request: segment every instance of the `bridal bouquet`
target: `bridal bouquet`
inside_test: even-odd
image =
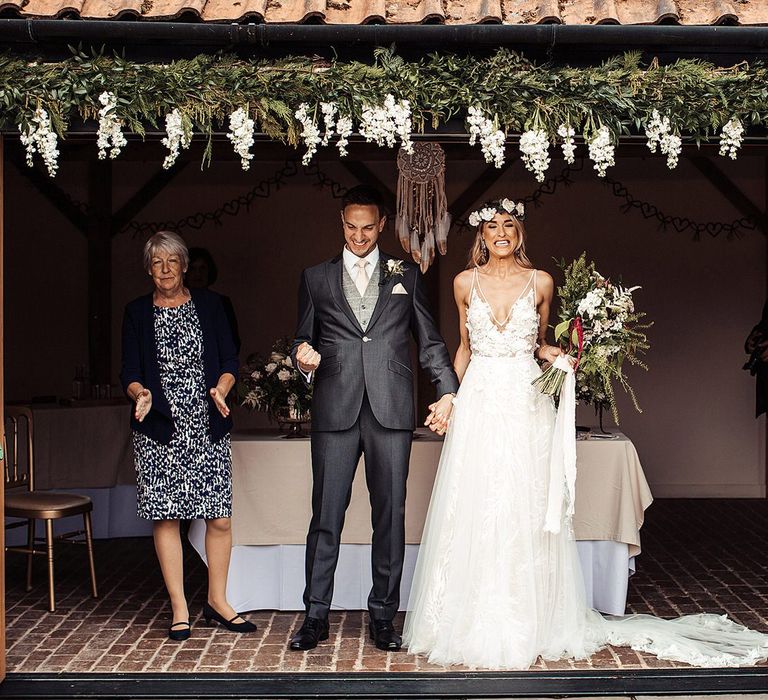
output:
[[[266,358],[252,354],[241,368],[238,386],[238,394],[241,404],[251,409],[267,412],[274,419],[309,420],[312,390],[305,382],[299,371],[294,368],[289,354],[290,346],[288,339],[279,339],[274,343],[271,354]]]
[[[626,288],[613,283],[598,273],[593,262],[587,262],[585,253],[568,265],[562,259],[559,264],[565,275],[564,285],[557,290],[560,302],[559,322],[555,328],[555,340],[568,355],[575,358],[576,384],[576,399],[594,405],[596,410],[610,409],[615,422],[619,423],[613,383],[618,383],[629,395],[636,409],[641,411],[634,393],[624,373],[624,362],[648,369],[639,357],[650,347],[645,332],[652,324],[639,322],[646,314],[635,311],[632,293],[641,287]],[[554,364],[533,382],[544,394],[559,395],[567,372]]]

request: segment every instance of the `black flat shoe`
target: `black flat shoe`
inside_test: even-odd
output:
[[[320,641],[326,641],[329,637],[329,625],[327,619],[316,618],[307,616],[298,632],[292,637],[289,643],[289,649],[295,651],[305,651],[315,648]]]
[[[216,621],[230,631],[240,633],[249,633],[257,630],[257,626],[249,621],[245,621],[238,623],[233,622],[241,615],[236,614],[233,618],[227,620],[214,609],[206,602],[203,605],[203,616],[207,624],[210,624],[212,620]]]
[[[172,624],[169,628],[168,637],[174,641],[184,641],[190,638],[191,632],[191,626],[189,621],[180,621]],[[173,629],[180,626],[184,624],[187,628]]]
[[[369,623],[370,638],[374,641],[377,648],[384,651],[400,651],[402,644],[402,638],[396,631],[391,621],[387,620],[371,620]]]

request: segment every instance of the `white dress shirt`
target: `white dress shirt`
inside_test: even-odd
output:
[[[374,270],[380,259],[380,252],[377,245],[365,256],[361,258],[350,251],[345,244],[343,251],[343,261],[345,266],[353,281],[355,281],[360,268],[358,267],[357,263],[364,259],[369,265],[365,267],[369,280],[372,275]]]

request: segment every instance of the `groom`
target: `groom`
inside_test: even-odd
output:
[[[376,243],[386,221],[378,191],[362,185],[351,189],[344,198],[341,217],[346,244],[341,255],[303,271],[299,294],[298,327],[292,349],[293,363],[314,383],[311,444],[313,477],[312,512],[306,551],[305,621],[288,645],[291,650],[308,650],[328,638],[328,616],[345,512],[349,504],[354,473],[361,454],[365,454],[365,468],[372,509],[372,564],[373,586],[368,599],[370,635],[380,650],[399,651],[402,641],[392,622],[397,611],[405,545],[404,519],[407,475],[414,423],[413,378],[410,359],[410,334],[418,340],[420,364],[430,372],[440,400],[431,405],[427,425],[438,432],[445,432],[458,382],[445,345],[429,311],[418,267],[381,253]]]

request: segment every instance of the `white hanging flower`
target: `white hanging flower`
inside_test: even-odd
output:
[[[241,160],[241,166],[243,170],[248,170],[250,166],[250,162],[254,157],[250,150],[254,143],[255,121],[248,116],[248,112],[244,109],[240,107],[231,114],[229,118],[229,133],[226,135],[233,145],[236,154],[240,156]]]
[[[741,146],[743,139],[744,128],[741,121],[737,117],[733,117],[723,126],[720,139],[720,147],[719,154],[723,156],[727,156],[734,160],[736,159],[738,150]]]
[[[387,94],[383,106],[364,105],[360,127],[360,133],[367,141],[376,143],[380,146],[394,147],[397,138],[399,138],[403,149],[406,153],[413,153],[413,146],[411,140],[412,125],[410,105],[408,99],[397,102],[392,94]]]
[[[506,137],[504,132],[495,128],[493,121],[485,117],[481,109],[477,107],[469,107],[467,121],[469,125],[469,145],[474,145],[479,140],[486,163],[493,163],[497,168],[501,168],[505,161],[504,148]]]
[[[574,138],[575,134],[575,130],[571,127],[564,124],[558,127],[557,134],[564,140],[561,146],[565,162],[572,165],[575,161],[575,149],[576,147]]]
[[[534,174],[537,182],[543,182],[545,178],[545,173],[550,164],[550,160],[548,152],[549,144],[546,132],[540,129],[526,131],[522,134],[520,140],[520,148],[523,162],[525,167]]]
[[[36,151],[41,155],[50,177],[54,177],[59,167],[58,162],[59,151],[57,134],[52,128],[50,119],[46,110],[39,105],[30,123],[25,130],[19,123],[20,139],[26,150],[26,161],[28,166],[33,167],[33,156]]]
[[[678,163],[682,145],[681,138],[672,132],[669,116],[661,117],[657,109],[653,109],[650,120],[646,123],[645,132],[648,140],[647,144],[652,153],[655,153],[658,146],[661,153],[667,156],[667,165],[672,170]]]
[[[177,160],[180,150],[189,148],[192,137],[192,133],[191,126],[184,119],[177,107],[173,111],[166,115],[165,122],[167,136],[160,142],[170,151],[163,163],[163,169],[170,169]]]
[[[118,118],[116,113],[117,105],[116,95],[112,92],[105,91],[98,97],[102,107],[99,111],[99,121],[97,138],[98,158],[105,159],[107,155],[107,149],[109,149],[109,156],[112,160],[117,157],[127,142],[122,132],[123,121]]]
[[[615,147],[611,140],[611,135],[609,129],[605,126],[601,126],[594,137],[589,143],[589,156],[593,163],[599,177],[604,177],[608,167],[615,165],[614,155]]]
[[[351,118],[347,117],[340,117],[336,123],[336,131],[338,135],[338,140],[336,145],[338,149],[341,158],[349,154],[346,148],[349,142],[349,137],[353,131],[353,123]]]
[[[301,136],[307,148],[307,150],[302,159],[302,165],[308,165],[315,153],[318,145],[321,141],[320,132],[313,119],[309,117],[308,110],[308,104],[302,103],[295,113],[295,118],[301,123],[303,128]]]
[[[329,144],[330,139],[334,132],[334,124],[335,116],[338,110],[337,106],[333,103],[321,102],[320,105],[324,121],[324,128],[325,130],[322,138],[321,145],[325,146]]]

